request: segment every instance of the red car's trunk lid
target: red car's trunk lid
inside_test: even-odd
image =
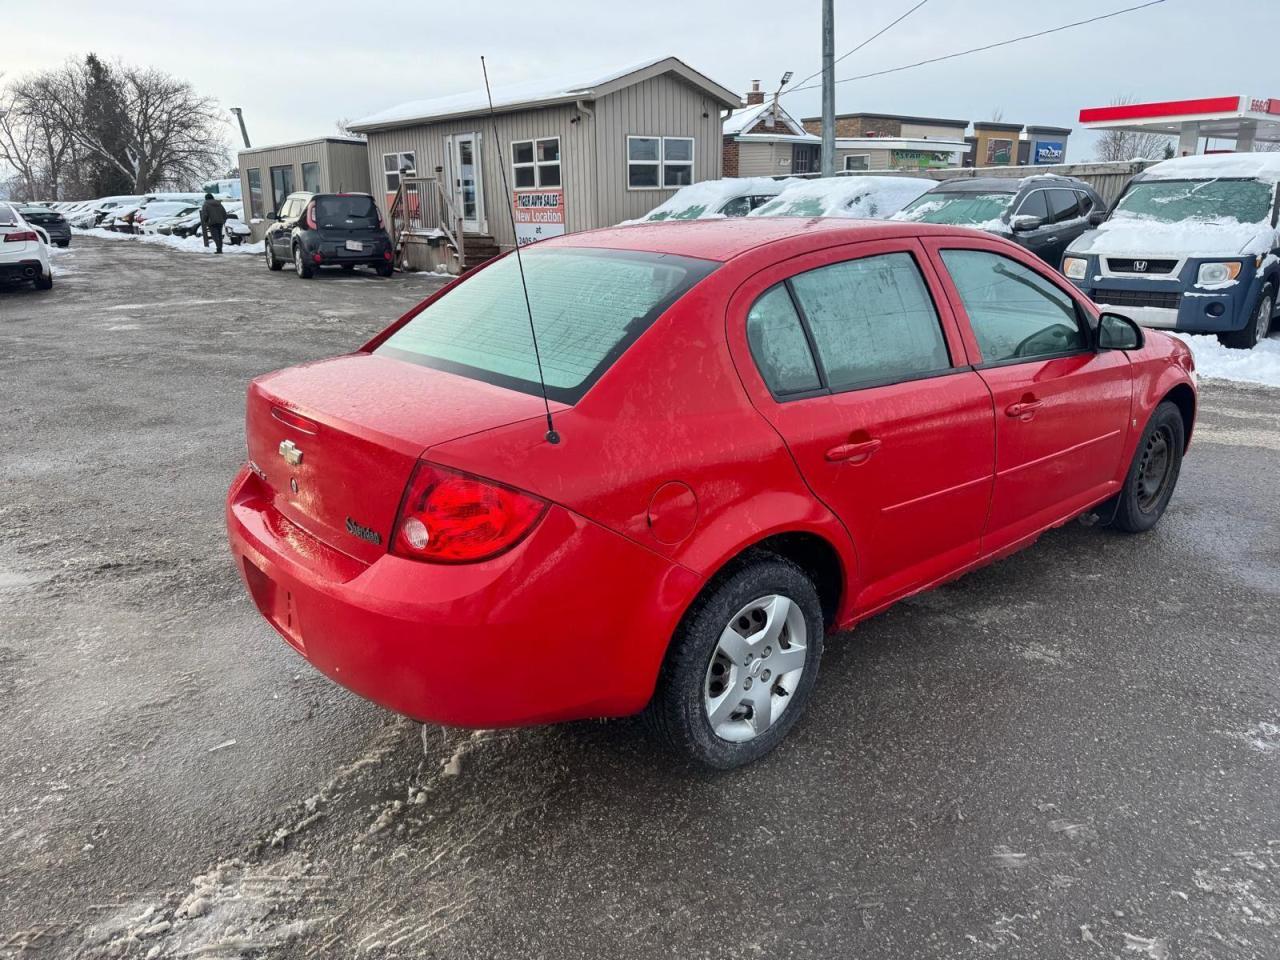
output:
[[[385,554],[400,501],[414,465],[428,446],[541,414],[539,398],[396,359],[361,353],[284,370],[258,378],[250,387],[247,404],[247,446],[251,465],[268,488],[277,509],[296,525],[347,554],[370,563]]]

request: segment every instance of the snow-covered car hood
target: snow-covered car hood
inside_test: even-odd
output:
[[[785,216],[885,219],[937,185],[936,181],[922,178],[860,175],[806,180],[798,180],[773,199],[749,213],[749,217]]]
[[[1242,223],[1232,218],[1168,223],[1151,218],[1128,215],[1110,219],[1095,229],[1085,232],[1070,244],[1066,253],[1077,255],[1132,256],[1226,257],[1268,254],[1280,244],[1280,232],[1268,224]]]

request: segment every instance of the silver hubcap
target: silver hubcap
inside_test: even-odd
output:
[[[303,269],[303,256],[300,248],[295,248],[294,253],[294,264],[297,273],[301,276]]]
[[[785,596],[768,595],[745,605],[723,630],[709,664],[704,682],[704,709],[714,733],[723,740],[734,742],[749,741],[759,736],[779,719],[789,705],[804,672],[807,634],[803,612],[799,606]]]
[[[1256,339],[1260,341],[1266,339],[1269,332],[1274,303],[1272,298],[1269,296],[1264,298],[1259,307],[1259,313],[1257,319],[1257,335]]]

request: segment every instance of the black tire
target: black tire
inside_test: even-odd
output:
[[[708,585],[683,618],[671,642],[652,699],[643,716],[651,732],[665,745],[702,764],[724,770],[750,764],[774,749],[800,717],[814,687],[821,658],[825,626],[818,594],[810,578],[794,563],[771,553],[757,552],[747,556]],[[772,595],[785,597],[799,608],[805,627],[803,672],[775,721],[755,737],[738,743],[722,738],[713,730],[705,699],[722,634],[745,607],[760,598]],[[744,670],[771,683],[782,679]]]
[[[311,263],[307,259],[300,244],[295,243],[293,247],[293,261],[296,275],[302,279],[311,279],[314,275],[314,269]]]
[[[265,258],[268,269],[272,271],[280,271],[283,267],[283,263],[277,260],[272,248],[269,236],[264,242],[265,252]]]
[[[1158,406],[1152,415],[1140,439],[1122,489],[1114,503],[1113,527],[1127,533],[1140,533],[1151,529],[1159,522],[1171,498],[1179,476],[1185,441],[1185,426],[1178,408],[1173,402],[1165,401]]]
[[[386,278],[390,278],[394,272],[394,264],[390,263],[378,264],[376,269],[379,276]]]
[[[65,240],[63,241],[58,241],[56,245],[60,248],[68,248],[70,245],[70,240]]]
[[[34,280],[34,285],[37,290],[50,290],[53,286],[53,279],[52,275],[47,276],[41,275]]]
[[[1247,323],[1243,329],[1219,334],[1218,339],[1223,346],[1234,349],[1251,349],[1268,336],[1274,311],[1276,295],[1274,287],[1268,283],[1262,290]]]

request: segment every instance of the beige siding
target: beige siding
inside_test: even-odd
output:
[[[276,211],[284,198],[272,195],[271,167],[289,166],[292,170],[294,190],[303,190],[302,164],[314,162],[320,164],[320,190],[325,192],[344,190],[359,192],[368,190],[367,177],[368,166],[364,158],[366,146],[322,138],[313,141],[241,151],[238,156],[243,198],[247,204],[249,196],[248,170],[255,167],[260,170],[263,195],[264,213]],[[365,172],[361,174],[353,173],[362,168]]]
[[[386,193],[382,159],[387,153],[414,152],[419,177],[436,177],[447,185],[446,138],[453,135],[478,132],[481,144],[483,208],[488,231],[502,247],[515,245],[509,210],[510,200],[504,189],[493,140],[494,123],[509,186],[513,181],[510,165],[512,141],[551,137],[560,137],[561,177],[565,192],[566,230],[572,232],[595,227],[594,202],[595,163],[590,120],[580,115],[574,106],[562,106],[497,115],[496,121],[483,116],[369,133],[368,166],[374,194],[386,214],[391,195]]]
[[[789,175],[792,171],[792,143],[739,142],[739,176],[745,177],[760,176],[772,177]]]
[[[890,161],[891,155],[889,150],[881,149],[856,148],[846,149],[837,148],[835,158],[835,167],[837,171],[843,171],[845,167],[844,157],[850,155],[863,155],[868,157],[868,171],[878,171],[890,169]]]
[[[322,167],[322,189],[335,192],[371,192],[367,145],[329,141]]]
[[[965,128],[942,126],[904,122],[901,125],[901,138],[925,138],[959,140],[963,140],[965,133]]]
[[[675,189],[630,190],[627,186],[626,139],[628,135],[663,136],[687,136],[695,138],[693,180],[720,179],[722,168],[720,105],[708,96],[672,75],[666,74],[624,88],[596,101],[594,122],[598,177],[594,224],[604,226],[641,216],[671,196]]]

